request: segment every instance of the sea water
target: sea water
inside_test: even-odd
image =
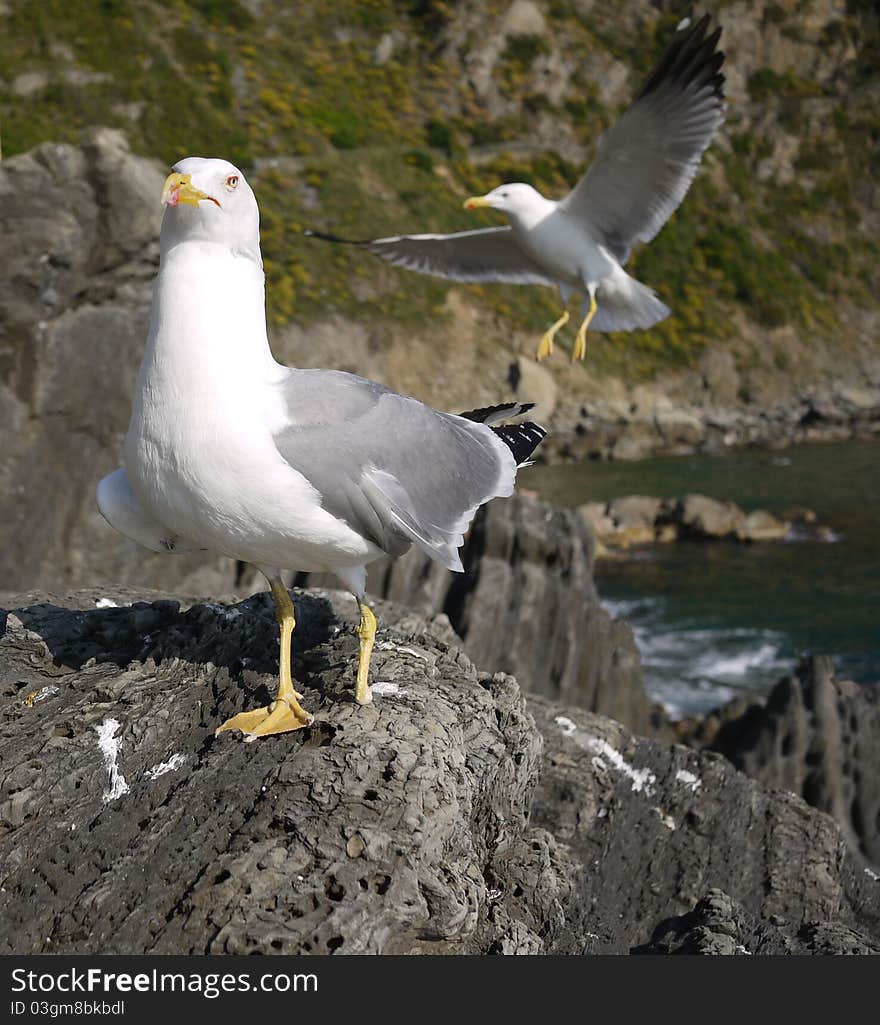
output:
[[[607,609],[631,624],[641,653],[648,691],[676,716],[704,712],[743,692],[763,694],[807,652],[832,655],[839,675],[871,684],[880,681],[880,444],[869,442],[804,445],[782,451],[738,450],[718,455],[667,457],[631,463],[590,462],[528,469],[519,476],[519,486],[536,490],[545,500],[568,507],[634,493],[668,498],[694,492],[734,501],[746,511],[761,508],[779,515],[794,506],[814,509],[819,523],[832,528],[831,540],[806,539],[754,544],[694,541],[644,547],[596,564],[596,583]]]

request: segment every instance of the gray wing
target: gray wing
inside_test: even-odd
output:
[[[462,570],[458,549],[477,509],[489,499],[512,494],[516,469],[513,455],[488,427],[451,414],[439,412],[375,383],[344,372],[319,370],[292,370],[282,386],[290,424],[274,436],[276,445],[284,460],[306,477],[321,496],[323,507],[387,553],[400,556],[414,542],[436,560],[451,570]]]
[[[587,223],[622,264],[627,261],[633,241],[650,242],[681,202],[695,175],[701,157],[723,119],[725,109],[721,68],[725,55],[717,49],[721,28],[707,36],[708,14],[689,29],[684,25],[678,30],[666,52],[649,75],[634,103],[600,139],[598,155],[585,175],[559,207]]]
[[[398,266],[421,273],[463,282],[479,282],[492,281],[519,284],[537,284],[556,285],[557,281],[525,252],[517,243],[509,225],[444,235],[436,234],[406,235],[363,241],[352,240],[314,231],[306,231],[307,235],[321,240],[356,245]]]

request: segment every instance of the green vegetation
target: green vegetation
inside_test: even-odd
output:
[[[597,7],[586,21],[561,1],[546,4],[547,34],[509,36],[493,68],[493,87],[508,104],[490,103],[467,82],[459,53],[442,46],[442,32],[457,15],[457,5],[439,0],[345,0],[249,7],[235,0],[12,0],[0,21],[0,123],[5,157],[47,141],[77,141],[88,126],[103,124],[124,128],[134,149],[169,164],[188,153],[224,155],[246,169],[260,197],[271,319],[310,321],[334,312],[356,319],[386,318],[413,325],[443,318],[449,284],[393,268],[357,250],[303,239],[301,229],[310,225],[358,238],[398,231],[448,231],[500,222],[493,215],[462,212],[461,198],[509,180],[527,181],[553,197],[576,183],[584,168],[533,144],[537,126],[559,118],[587,151],[617,112],[602,105],[604,82],[579,58],[598,49],[632,66],[631,92],[660,53],[689,3],[672,3],[636,37],[611,8]],[[868,0],[849,0],[848,13],[826,31],[828,45],[855,41],[854,82],[806,80],[790,69],[762,67],[748,76],[749,111],[731,109],[726,130],[729,146],[713,146],[684,204],[650,246],[635,249],[630,269],[673,308],[673,316],[652,331],[593,339],[592,362],[636,378],[692,362],[709,343],[730,336],[736,310],[767,327],[790,325],[805,334],[834,331],[837,300],[867,301],[878,286],[878,243],[863,227],[854,194],[859,182],[880,171],[880,118],[871,99],[880,47],[877,12]],[[468,287],[467,294],[515,328],[538,332],[559,314],[557,295],[549,289],[486,285]],[[573,72],[563,95],[550,99],[541,75],[542,59],[559,51]],[[757,172],[774,161],[781,135],[795,136],[794,175]],[[763,15],[766,31],[783,31],[792,17],[783,4],[770,4]],[[487,32],[510,4],[491,0],[479,8]]]

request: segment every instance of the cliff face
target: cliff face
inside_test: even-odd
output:
[[[9,272],[0,281],[0,349],[2,353],[0,487],[5,496],[0,567],[8,588],[32,587],[67,580],[81,583],[136,578],[156,587],[180,582],[205,563],[186,557],[172,568],[108,529],[95,504],[95,487],[99,478],[119,465],[122,443],[129,419],[136,374],[148,328],[152,283],[158,264],[157,236],[160,214],[154,201],[164,177],[155,163],[133,156],[121,135],[104,130],[82,148],[53,143],[0,164],[0,255]]]
[[[556,295],[539,288],[457,287],[396,270],[362,254],[305,241],[297,232],[305,225],[361,236],[416,230],[452,230],[482,223],[460,210],[462,196],[512,178],[529,180],[555,196],[575,182],[594,151],[597,137],[626,104],[688,5],[631,0],[610,6],[583,0],[567,5],[534,0],[447,3],[386,0],[274,5],[234,0],[95,4],[11,1],[0,9],[0,92],[4,152],[8,157],[46,141],[77,141],[88,126],[103,124],[123,129],[135,149],[163,167],[186,153],[224,154],[248,169],[261,201],[270,308],[278,356],[301,364],[354,368],[447,408],[497,400],[521,354],[532,357],[539,331],[558,314]],[[662,394],[699,411],[740,406],[790,407],[806,393],[825,401],[839,389],[879,383],[876,315],[878,200],[877,188],[878,22],[874,5],[864,0],[809,0],[747,3],[713,0],[703,6],[723,25],[729,100],[728,118],[682,208],[653,244],[634,254],[633,272],[660,291],[675,315],[652,332],[591,339],[586,365],[571,368],[560,355],[550,366],[541,387],[564,394],[557,426],[570,433],[591,416],[607,419],[640,404],[632,386],[659,377]],[[665,418],[666,445],[687,443],[688,428]],[[114,206],[112,189],[101,196],[102,206]]]

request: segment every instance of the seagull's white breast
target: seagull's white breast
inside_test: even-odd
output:
[[[176,532],[221,553],[266,567],[318,570],[375,558],[374,547],[322,508],[316,490],[279,455],[272,436],[286,420],[276,383],[286,371],[273,360],[266,337],[262,272],[255,263],[210,243],[186,242],[165,253],[155,289],[152,321],[124,453],[132,490],[146,510]]]
[[[612,273],[617,265],[609,253],[591,235],[586,225],[559,208],[556,204],[548,202],[542,217],[522,220],[511,217],[511,225],[521,246],[543,267],[560,280],[574,287],[578,287],[588,282],[598,282]]]

